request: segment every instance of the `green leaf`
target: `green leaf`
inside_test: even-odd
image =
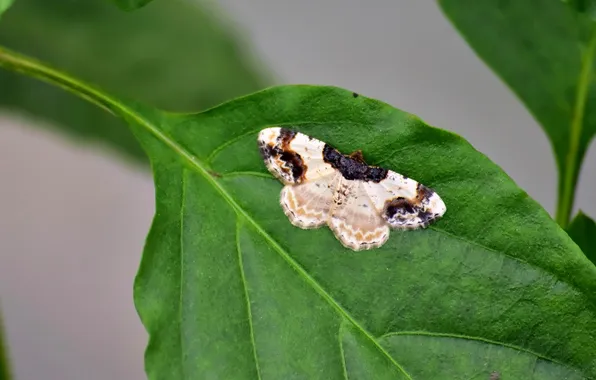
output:
[[[112,1],[119,7],[124,10],[129,11],[135,10],[144,6],[153,0],[110,0]]]
[[[151,336],[146,359],[149,378],[260,378],[341,378],[344,370],[350,378],[450,378],[450,370],[462,378],[496,370],[510,378],[529,378],[534,370],[522,363],[536,363],[536,372],[557,380],[562,372],[574,378],[596,377],[596,270],[546,212],[523,192],[502,171],[458,136],[426,125],[416,117],[374,100],[331,87],[289,86],[270,89],[192,116],[142,113],[134,130],[151,157],[155,177],[157,210],[135,286],[137,308]],[[361,148],[369,162],[391,168],[435,188],[448,205],[447,215],[427,231],[393,232],[384,248],[359,254],[343,248],[327,229],[301,230],[291,226],[278,203],[281,184],[268,175],[256,147],[256,135],[262,127],[286,124],[348,152]],[[451,352],[455,359],[475,354],[455,369],[442,353]]]
[[[240,49],[238,38],[220,20],[217,9],[205,8],[200,1],[159,1],[135,13],[124,13],[105,1],[27,0],[17,2],[0,24],[0,42],[65,69],[87,80],[101,84],[115,93],[166,109],[179,110],[205,109],[233,97],[260,89],[268,82],[247,58],[245,49]],[[124,123],[94,106],[61,90],[23,76],[2,71],[0,77],[0,107],[25,112],[53,123],[42,123],[86,141],[97,141],[127,156],[145,162],[146,157]]]
[[[571,216],[579,171],[588,145],[596,133],[596,107],[590,106],[596,102],[596,83],[593,78],[594,74],[596,47],[596,27],[588,15],[578,13],[560,0],[498,0],[490,1],[468,0],[439,0],[444,12],[479,56],[509,85],[541,125],[548,136],[555,152],[559,175],[557,215],[556,219],[562,227],[566,227]]]
[[[0,16],[3,13],[12,5],[13,1],[14,0],[0,0]]]
[[[589,217],[580,210],[567,229],[569,235],[582,250],[587,257],[596,265],[596,223]]]
[[[25,57],[0,49],[0,66],[28,73],[71,90],[127,119],[151,159],[156,191],[156,212],[135,283],[135,305],[150,336],[145,365],[150,379],[293,379],[453,379],[488,378],[497,372],[505,378],[573,379],[596,378],[596,269],[562,229],[498,167],[459,136],[427,125],[416,117],[375,100],[333,87],[305,86],[280,86],[240,98],[198,114],[171,114],[133,103],[125,103]],[[292,226],[277,202],[282,185],[267,173],[255,141],[259,129],[273,125],[288,125],[348,152],[361,148],[367,160],[412,177],[436,189],[448,205],[446,216],[427,230],[393,232],[382,249],[358,253],[343,248],[328,229],[302,230]]]

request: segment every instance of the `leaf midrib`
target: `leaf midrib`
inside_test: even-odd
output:
[[[573,204],[576,171],[580,169],[575,167],[579,152],[580,141],[582,134],[586,102],[589,91],[589,86],[592,76],[594,60],[596,52],[596,26],[593,26],[587,50],[582,58],[580,72],[578,79],[576,95],[574,107],[570,122],[570,135],[567,156],[565,160],[564,174],[562,192],[557,209],[556,219],[559,225],[564,229],[568,227]]]
[[[240,241],[240,234],[241,222],[239,218],[237,218],[236,223],[236,246],[238,257],[238,262],[242,283],[244,289],[244,293],[247,310],[249,325],[251,342],[257,375],[258,380],[261,380],[261,371],[258,356],[254,333],[254,329],[252,311],[249,294],[247,281],[244,268],[242,252]]]

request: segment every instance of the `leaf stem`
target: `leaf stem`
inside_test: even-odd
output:
[[[100,91],[87,84],[85,84],[64,73],[49,67],[33,58],[22,55],[0,46],[0,67],[30,76],[51,84],[56,85],[74,94],[87,100],[113,114],[122,114],[119,101]]]
[[[580,142],[581,138],[584,118],[586,101],[590,84],[592,77],[594,57],[596,50],[596,27],[593,27],[592,34],[587,49],[583,57],[581,71],[579,76],[573,116],[571,123],[571,131],[569,142],[569,149],[567,154],[565,167],[563,169],[563,183],[560,189],[556,215],[556,220],[562,228],[566,228],[569,223],[574,201],[579,167],[578,163]]]

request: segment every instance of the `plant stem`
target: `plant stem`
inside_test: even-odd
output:
[[[119,105],[119,101],[102,92],[97,90],[90,86],[81,82],[30,57],[25,56],[0,46],[0,67],[27,75],[62,88],[74,94],[87,100],[113,114],[121,114]]]
[[[565,229],[569,223],[574,202],[577,181],[579,168],[579,149],[582,132],[585,110],[585,106],[592,77],[594,59],[594,55],[596,51],[596,26],[592,32],[588,47],[583,57],[580,75],[578,81],[574,110],[570,128],[569,149],[567,153],[565,166],[563,169],[563,183],[560,189],[556,215],[556,220],[561,227]]]

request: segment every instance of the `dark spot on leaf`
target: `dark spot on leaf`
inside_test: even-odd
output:
[[[358,93],[354,92],[352,93],[354,94],[352,94],[354,98],[356,98],[360,95]]]
[[[208,170],[208,173],[212,176],[217,178],[221,178],[222,176],[221,174],[211,170]]]

